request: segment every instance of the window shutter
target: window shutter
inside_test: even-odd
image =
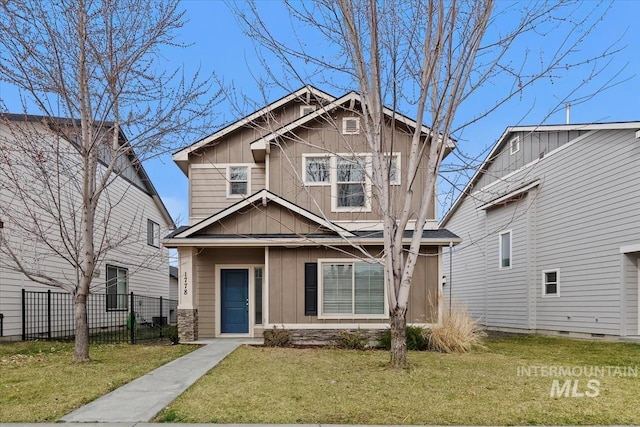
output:
[[[317,274],[318,268],[317,263],[305,263],[305,316],[317,316],[317,299],[318,301],[317,293],[318,289],[317,282],[318,275]]]

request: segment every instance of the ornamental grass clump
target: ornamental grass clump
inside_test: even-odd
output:
[[[475,347],[481,347],[486,334],[482,327],[470,316],[465,307],[453,305],[450,312],[445,312],[442,317],[442,322],[427,331],[428,346],[430,350],[446,353],[466,353],[470,351]]]

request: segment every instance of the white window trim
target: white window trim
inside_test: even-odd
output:
[[[306,109],[310,109],[313,111],[311,112],[316,111],[317,107],[313,105],[301,105],[300,107],[299,114],[301,118],[307,114],[311,114],[312,113],[307,113],[305,114],[304,110]]]
[[[105,267],[105,280],[106,278],[105,286],[105,293],[107,300],[106,311],[108,312],[125,311],[129,310],[129,296],[130,282],[129,269],[112,263],[107,263]],[[108,272],[110,268],[115,269],[116,271],[116,281],[115,285],[116,289],[116,307],[108,307],[109,299],[109,295],[108,291],[109,287],[108,280],[109,276]],[[118,271],[124,271],[126,280],[125,285],[126,289],[124,294],[118,292],[118,282],[117,284],[118,276]],[[123,302],[122,307],[120,306],[120,302]]]
[[[371,180],[371,153],[337,153],[331,156],[331,206],[332,212],[371,212],[372,187]],[[361,157],[365,158],[365,206],[361,207],[338,207],[337,172],[337,164],[338,158],[343,158],[347,159],[351,157]]]
[[[332,181],[332,169],[333,169],[331,157],[334,157],[330,154],[320,153],[315,154],[313,153],[303,153],[302,158],[302,178],[304,186],[327,186],[331,185]],[[329,181],[327,182],[308,182],[307,180],[306,167],[308,158],[318,158],[323,157],[329,158],[329,170],[330,168]]]
[[[392,181],[390,181],[390,185],[398,186],[401,185],[401,154],[400,152],[396,152],[394,153],[385,153],[384,157],[388,157],[387,156],[396,158],[396,167],[397,171],[396,175],[396,179]]]
[[[226,164],[226,179],[227,183],[226,188],[226,196],[228,199],[235,198],[241,199],[251,195],[251,180],[252,164]],[[237,194],[231,194],[231,188],[230,169],[233,167],[247,167],[247,193],[243,195]]]
[[[542,298],[556,298],[560,296],[560,269],[549,269],[547,270],[543,270],[541,275],[542,287]],[[556,272],[556,293],[550,294],[546,292],[546,278],[545,273]]]
[[[151,219],[147,219],[147,225],[148,229],[151,225],[151,234],[147,228],[147,245],[156,248],[160,248],[160,225]],[[152,238],[151,243],[149,240],[150,235]]]
[[[512,269],[513,265],[513,235],[512,230],[506,230],[499,233],[498,238],[499,255],[498,260],[498,265],[500,270],[505,270]],[[502,236],[509,233],[510,237],[509,258],[510,261],[509,266],[502,267],[502,256],[503,252],[502,241]]]
[[[318,319],[383,319],[389,319],[388,293],[386,281],[386,269],[384,272],[384,284],[383,288],[384,294],[384,314],[380,315],[372,314],[323,314],[323,293],[322,266],[324,264],[353,264],[357,262],[366,262],[352,258],[320,258],[317,260],[318,280]]]
[[[516,136],[511,139],[509,144],[510,150],[510,155],[513,155],[520,151],[520,136]]]
[[[360,117],[353,116],[351,117],[344,117],[342,120],[342,134],[348,135],[352,135],[359,134],[360,132]],[[356,122],[356,130],[354,131],[348,131],[346,125],[349,120],[355,120]]]

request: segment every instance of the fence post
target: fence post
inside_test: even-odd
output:
[[[163,330],[164,326],[163,317],[163,299],[164,298],[160,297],[160,315],[159,313],[160,321],[160,338],[163,338]]]
[[[26,339],[26,296],[25,289],[22,289],[22,340],[25,341]]]
[[[135,336],[136,318],[134,306],[134,294],[132,291],[130,294],[130,314],[129,312],[130,320],[130,338],[131,344],[135,344]]]
[[[51,332],[51,290],[48,290],[47,293],[47,334],[48,340],[51,340],[52,335]]]

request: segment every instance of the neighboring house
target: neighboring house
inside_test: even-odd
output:
[[[169,299],[177,301],[178,299],[178,268],[174,266],[169,266]]]
[[[337,330],[362,330],[373,335],[388,326],[388,307],[383,268],[379,263],[368,263],[357,247],[365,247],[369,253],[381,256],[383,243],[380,218],[369,180],[369,154],[360,127],[358,94],[351,92],[338,99],[308,85],[174,154],[173,159],[189,179],[189,226],[181,227],[164,240],[165,246],[179,249],[179,289],[178,326],[182,340],[223,336],[260,337],[265,329],[276,327],[290,329],[294,340],[321,341],[333,338]],[[407,317],[408,323],[431,324],[439,320],[440,247],[459,240],[453,234],[439,228],[433,211],[422,238],[422,255],[415,269]],[[396,135],[393,157],[398,179],[392,183],[392,194],[403,192],[399,173],[407,157],[411,130],[416,124],[405,116],[395,115],[396,129],[387,124],[387,131]],[[414,231],[408,230],[406,242]]]
[[[454,301],[466,305],[474,317],[491,329],[562,334],[591,337],[640,335],[639,292],[640,222],[637,218],[640,207],[640,122],[552,125],[508,128],[440,223],[462,238],[462,243],[454,249],[452,259],[443,259],[447,276],[451,260],[452,276],[447,279],[444,295],[452,294]]]
[[[167,278],[169,272],[168,251],[161,244],[161,236],[175,227],[172,219],[142,166],[131,151],[128,156],[122,158],[98,205],[96,221],[96,245],[115,245],[104,255],[96,267],[91,293],[108,294],[103,300],[104,319],[117,313],[126,317],[129,301],[125,294],[132,292],[141,295],[169,298],[169,286]],[[51,206],[54,202],[60,205],[60,217],[66,218],[62,225],[71,229],[79,226],[79,203],[82,197],[75,172],[81,165],[76,146],[55,130],[63,126],[70,127],[68,119],[6,114],[0,117],[0,153],[6,155],[5,160],[16,162],[20,155],[12,146],[18,144],[16,138],[26,136],[33,139],[34,147],[42,147],[43,162],[55,161],[54,156],[65,162],[60,175],[52,175],[60,192],[59,199],[38,196],[42,206]],[[14,249],[19,248],[20,257],[31,262],[26,265],[27,269],[68,283],[76,277],[76,270],[32,235],[24,232],[15,221],[40,221],[54,246],[62,243],[54,238],[58,232],[58,222],[42,210],[26,205],[16,194],[16,183],[5,174],[0,172],[0,232]],[[0,315],[3,319],[2,335],[7,339],[18,339],[22,333],[22,290],[64,292],[64,290],[33,283],[24,274],[8,269],[9,259],[3,254],[0,263]],[[48,194],[41,181],[27,182],[29,176],[26,172],[17,176],[26,182],[36,194]],[[72,322],[72,308],[67,309],[57,308],[59,316],[71,316],[67,326]],[[40,315],[46,318],[46,307],[42,306]],[[58,149],[54,154],[51,147]]]

